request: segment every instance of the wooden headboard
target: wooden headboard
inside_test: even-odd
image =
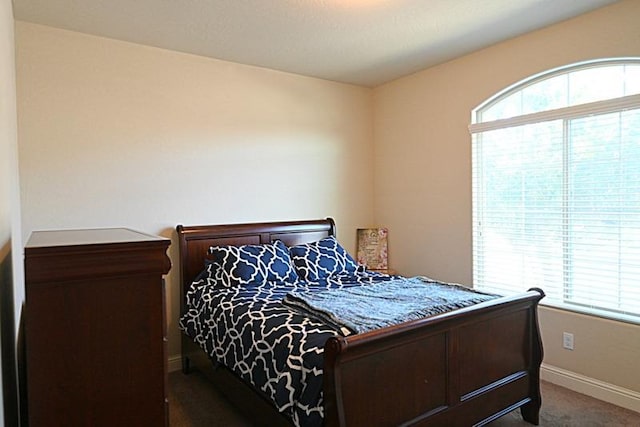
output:
[[[331,218],[326,219],[297,221],[234,224],[188,226],[180,225],[176,227],[179,244],[181,292],[181,313],[184,313],[185,296],[189,289],[194,278],[203,270],[210,246],[256,244],[262,244],[280,240],[288,246],[316,241],[328,236],[336,236],[335,221]]]

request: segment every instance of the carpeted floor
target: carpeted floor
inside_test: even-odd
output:
[[[228,402],[206,378],[197,372],[187,375],[177,372],[171,372],[169,376],[170,427],[212,427],[216,426],[235,427],[249,427],[253,425],[244,417],[242,413]],[[542,382],[543,405],[540,425],[544,427],[567,427],[571,426],[586,427],[610,427],[619,426],[640,427],[640,414],[574,392],[547,382]],[[492,427],[531,426],[522,420],[519,411],[515,411],[489,424]]]

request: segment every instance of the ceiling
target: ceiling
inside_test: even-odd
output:
[[[116,39],[340,82],[372,87],[536,29],[570,18],[616,1],[612,0],[13,0],[15,19]]]

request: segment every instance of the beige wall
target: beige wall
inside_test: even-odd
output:
[[[482,102],[504,88],[534,74],[556,67],[580,61],[603,57],[640,56],[640,1],[627,0],[559,24],[513,39],[379,87],[374,90],[375,182],[375,220],[389,227],[390,265],[404,274],[424,274],[444,280],[470,284],[472,280],[471,239],[471,140],[468,130],[472,110]],[[640,327],[583,316],[542,309],[541,318],[546,363],[631,390],[640,391],[640,370],[637,365],[640,354]],[[575,333],[575,350],[571,352],[561,348],[563,330]]]
[[[173,238],[175,225],[335,217],[339,238],[350,251],[355,245],[355,228],[371,224],[373,207],[371,90],[352,86],[85,35],[22,22],[16,22],[20,166],[24,238],[37,229],[125,226]],[[168,277],[169,356],[180,355],[177,321],[180,307],[176,239],[169,252],[174,266]]]
[[[0,301],[4,301],[7,297],[5,290],[13,287],[11,270],[12,266],[11,253],[12,231],[11,208],[13,202],[12,195],[13,170],[16,162],[13,148],[16,143],[16,137],[15,124],[16,120],[15,109],[15,78],[13,72],[14,66],[13,43],[14,38],[12,5],[10,0],[1,0],[0,5]],[[4,426],[4,398],[3,394],[4,376],[0,369],[0,403],[0,425]],[[5,319],[4,310],[5,304],[0,304],[0,318]],[[2,364],[5,351],[0,352],[0,367]],[[6,329],[5,322],[1,322],[2,328]],[[0,333],[5,334],[4,329]],[[9,331],[15,330],[11,327]]]
[[[0,379],[5,388],[0,387],[0,421],[0,425],[8,424],[17,426],[18,414],[16,356],[16,338],[24,295],[21,228],[20,223],[20,202],[18,176],[16,94],[14,40],[14,21],[11,0],[0,0],[0,324],[2,339],[2,349],[0,360],[3,368]]]
[[[13,289],[12,293],[15,298],[15,304],[17,309],[16,326],[19,319],[19,312],[24,296],[24,287],[22,261],[22,245],[20,215],[20,201],[18,171],[16,88],[14,38],[14,24],[11,0],[0,0],[0,172],[0,262],[6,262],[8,258],[13,258],[11,270],[13,278],[14,286],[2,286],[3,291],[9,288]]]

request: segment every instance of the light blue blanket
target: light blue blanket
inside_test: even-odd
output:
[[[499,296],[482,293],[459,285],[438,282],[421,277],[401,278],[378,283],[352,286],[347,288],[312,291],[292,292],[288,293],[283,300],[283,304],[325,321],[346,335],[366,332],[371,330],[450,311],[493,299]]]

